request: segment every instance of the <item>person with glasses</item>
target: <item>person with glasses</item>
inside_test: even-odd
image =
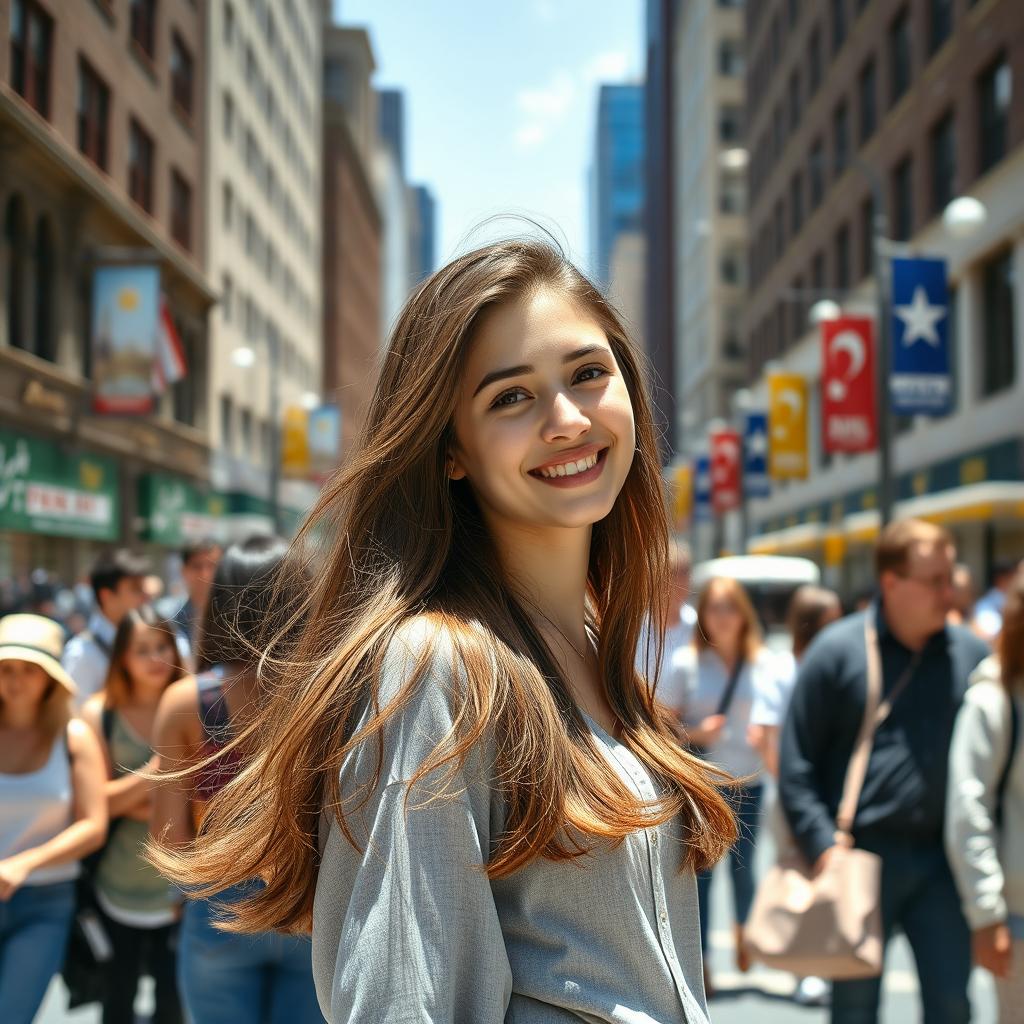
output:
[[[972,671],[988,655],[987,645],[965,628],[946,624],[954,593],[955,546],[952,537],[942,527],[920,520],[904,520],[889,525],[881,531],[874,555],[879,598],[867,609],[836,624],[816,639],[802,661],[781,740],[779,786],[783,809],[797,844],[810,863],[821,871],[834,851],[837,813],[846,772],[862,722],[867,696],[868,645],[878,646],[883,694],[892,709],[878,726],[852,830],[856,846],[876,853],[882,860],[880,903],[885,939],[898,927],[906,934],[915,955],[925,1019],[930,1024],[960,1024],[971,1019],[967,989],[972,945],[943,844],[948,756],[954,723]],[[834,981],[831,1019],[836,1024],[876,1021],[882,978]]]

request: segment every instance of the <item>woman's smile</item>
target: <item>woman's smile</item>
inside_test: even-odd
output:
[[[569,488],[582,486],[597,479],[603,473],[608,446],[589,445],[563,454],[540,467],[529,471],[529,475],[547,485],[562,488]]]

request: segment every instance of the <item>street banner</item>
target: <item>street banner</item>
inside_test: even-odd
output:
[[[742,442],[739,432],[733,429],[721,429],[710,435],[711,465],[712,506],[715,515],[720,515],[739,508],[742,500],[741,483],[742,451]]]
[[[281,438],[281,470],[284,477],[308,479],[311,469],[309,434],[309,412],[301,406],[289,406],[284,411]]]
[[[806,479],[808,470],[808,395],[806,379],[798,374],[786,373],[770,373],[768,377],[770,442],[769,449],[769,466],[771,478],[775,480],[790,479]]]
[[[317,478],[322,479],[329,475],[337,466],[340,454],[341,436],[341,411],[337,405],[327,404],[310,411],[308,423],[308,440],[312,474]]]
[[[771,490],[768,472],[768,416],[764,411],[747,412],[744,433],[744,467],[743,490],[745,496],[749,498],[764,498],[770,496]]]
[[[160,270],[154,265],[100,266],[93,274],[91,339],[94,412],[98,414],[145,415],[154,410],[153,374],[160,326]]]
[[[859,317],[843,317],[821,323],[822,359],[821,399],[822,403],[822,445],[826,452],[858,453],[873,450],[877,443],[874,336],[872,319]]]
[[[672,471],[671,483],[672,489],[673,527],[674,532],[679,533],[685,531],[689,526],[693,513],[693,470],[690,464],[684,463],[675,466]]]
[[[940,416],[950,412],[953,405],[953,388],[949,357],[948,290],[945,261],[941,259],[915,258],[893,258],[892,263],[892,360],[890,382],[891,407],[894,414],[907,416],[917,414]]]
[[[710,457],[705,454],[696,458],[694,466],[694,485],[693,516],[694,522],[709,522],[712,518],[712,501]]]
[[[167,387],[183,379],[187,373],[187,366],[183,347],[170,313],[166,298],[161,295],[159,329],[157,337],[157,355],[154,365],[154,379],[157,392],[162,394]]]

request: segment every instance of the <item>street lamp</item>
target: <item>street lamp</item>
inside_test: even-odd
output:
[[[837,319],[843,314],[840,305],[832,299],[821,299],[813,304],[810,309],[808,315],[808,319],[813,326],[817,326],[824,322]]]
[[[233,350],[231,358],[234,365],[240,368],[245,369],[251,368],[255,362],[255,352],[251,347],[245,346],[241,346]]]
[[[971,196],[963,196],[953,199],[944,209],[942,217],[943,225],[951,236],[958,239],[968,238],[987,222],[987,210],[983,203]]]

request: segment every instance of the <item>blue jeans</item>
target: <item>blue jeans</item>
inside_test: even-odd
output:
[[[881,907],[885,942],[897,927],[902,928],[912,948],[920,982],[924,1024],[966,1024],[970,1019],[970,1007],[967,988],[971,965],[970,935],[944,851],[939,844],[922,845],[903,840],[861,838],[858,845],[882,856]],[[878,1018],[881,978],[833,982],[832,1024],[875,1024]]]
[[[740,924],[746,923],[755,893],[754,860],[757,832],[759,827],[763,788],[760,784],[735,790],[731,798],[737,817],[739,835],[728,856],[734,902],[735,920]],[[697,885],[700,913],[700,936],[705,958],[709,955],[708,944],[708,932],[710,916],[710,897],[712,870],[698,873]]]
[[[0,1016],[5,1024],[31,1024],[45,996],[50,981],[62,966],[75,907],[75,883],[70,881],[37,886],[24,885],[6,902],[0,901]]]
[[[178,955],[178,985],[191,1024],[226,1024],[232,1022],[251,1024],[323,1024],[312,977],[311,942],[307,937],[270,933],[244,935],[223,932],[212,926],[218,915],[216,903],[229,904],[238,894],[228,891],[211,900],[187,900],[181,928]]]

